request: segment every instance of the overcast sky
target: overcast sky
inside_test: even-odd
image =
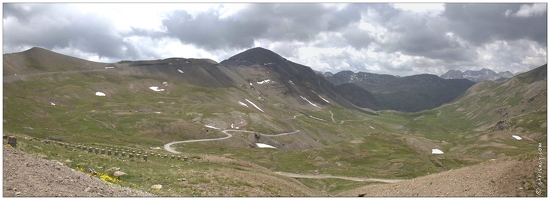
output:
[[[262,47],[269,49],[294,62],[309,66],[315,70],[335,72],[347,70],[404,76],[425,73],[440,75],[451,69],[464,71],[488,68],[498,72],[509,70],[514,73],[527,71],[547,63],[547,3],[533,4],[456,4],[418,3],[402,4],[380,3],[327,4],[315,3],[300,4],[234,3],[219,4],[209,3],[61,3],[57,4],[3,3],[3,53],[20,52],[36,46],[84,59],[105,62],[116,62],[122,60],[147,60],[173,57],[196,58],[209,58],[219,62],[249,48]]]

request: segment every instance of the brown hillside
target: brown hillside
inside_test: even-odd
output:
[[[99,69],[103,68],[109,64],[89,61],[53,52],[42,48],[35,47],[25,51],[16,53],[4,54],[3,57],[3,76],[7,76],[17,74],[25,74],[46,72],[50,72],[74,70]]]
[[[402,197],[420,196],[429,197],[470,197],[474,196],[497,197],[508,197],[523,196],[546,197],[546,160],[543,160],[542,167],[542,186],[538,185],[536,173],[539,169],[538,157],[525,160],[521,159],[513,159],[493,160],[477,165],[430,175],[392,184],[383,184],[371,185],[343,192],[338,196],[352,196],[379,197],[383,196]],[[538,187],[541,191],[540,195],[536,193]]]

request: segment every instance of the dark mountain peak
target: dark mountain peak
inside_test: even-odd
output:
[[[66,56],[67,55],[60,54],[56,52],[46,49],[39,47],[33,47],[29,49],[22,52],[20,53],[27,54],[53,54]]]
[[[25,51],[30,51],[28,52],[33,51],[50,51],[43,48],[39,47],[33,47]]]
[[[221,62],[221,64],[239,63],[246,64],[256,64],[265,65],[274,64],[278,64],[282,63],[286,61],[286,59],[285,59],[276,53],[270,50],[264,48],[258,47],[254,47],[256,48],[249,49],[233,56],[228,59]]]

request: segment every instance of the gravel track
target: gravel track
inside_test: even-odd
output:
[[[200,142],[215,141],[228,139],[232,137],[233,135],[227,132],[253,133],[256,133],[266,137],[275,137],[293,134],[300,132],[300,130],[297,130],[292,132],[282,133],[274,135],[270,135],[252,131],[242,130],[222,130],[221,132],[227,135],[226,137],[209,139],[188,140],[171,142],[164,145],[164,149],[169,152],[177,154],[181,154],[181,152],[174,150],[171,146],[175,144],[186,143]]]

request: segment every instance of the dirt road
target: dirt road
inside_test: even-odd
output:
[[[270,135],[252,131],[242,130],[222,130],[221,132],[227,135],[226,137],[210,139],[187,140],[183,141],[177,141],[165,144],[164,147],[165,150],[171,152],[171,153],[180,154],[181,152],[174,150],[171,146],[175,144],[185,143],[200,142],[215,141],[228,139],[232,137],[233,135],[227,132],[253,133],[256,133],[266,137],[274,137],[287,135],[294,134],[300,132],[300,130],[297,130],[292,132],[282,133],[274,135]]]
[[[321,179],[332,178],[348,180],[362,182],[362,181],[371,182],[372,182],[395,183],[400,182],[405,180],[393,179],[383,179],[373,178],[353,177],[338,176],[328,175],[310,175],[298,174],[283,172],[274,172],[274,173],[285,176],[295,178],[300,178],[317,179]]]

